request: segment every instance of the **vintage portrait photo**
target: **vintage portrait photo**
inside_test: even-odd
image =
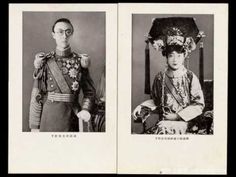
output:
[[[117,6],[113,4],[45,4],[9,4],[9,120],[9,136],[8,173],[113,173],[116,169],[116,128],[117,98],[113,91],[117,89]],[[105,149],[106,153],[102,153]]]
[[[213,74],[214,31],[214,15],[188,14],[133,14],[132,17],[132,134],[173,134],[213,134],[213,83],[214,79]]]
[[[228,92],[228,4],[158,3],[79,4],[9,4],[9,86],[8,173],[65,174],[92,173],[137,174],[226,174],[227,170]]]
[[[118,152],[119,156],[118,167],[120,173],[139,174],[225,174],[227,162],[227,67],[228,57],[227,53],[228,31],[228,9],[227,5],[217,4],[190,4],[186,3],[180,4],[146,4],[121,4],[118,9],[123,12],[119,14],[119,39],[123,44],[119,44],[118,111]]]
[[[23,131],[39,132],[105,132],[105,64],[106,60],[105,55],[106,51],[105,44],[106,37],[105,30],[105,12],[23,12],[23,106]]]

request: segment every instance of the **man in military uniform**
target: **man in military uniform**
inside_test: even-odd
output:
[[[89,57],[85,54],[78,54],[71,51],[69,40],[72,36],[74,31],[73,26],[69,20],[65,18],[61,18],[55,22],[52,28],[52,36],[55,40],[57,46],[55,50],[46,54],[42,52],[36,54],[34,62],[35,70],[33,74],[34,79],[34,83],[31,96],[29,119],[29,124],[31,131],[54,132],[60,132],[79,131],[82,127],[81,120],[88,122],[91,116],[90,114],[95,98],[95,88],[92,80],[89,74]],[[79,104],[79,95],[81,88],[83,92],[83,98],[82,105]]]

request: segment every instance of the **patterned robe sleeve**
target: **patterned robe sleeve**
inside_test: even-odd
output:
[[[203,93],[201,87],[200,83],[196,75],[194,74],[193,73],[192,83],[191,81],[190,90],[190,105],[185,108],[179,112],[178,113],[178,114],[183,120],[188,121],[202,114],[202,112],[205,106]]]
[[[94,104],[95,99],[96,95],[96,91],[94,85],[94,83],[89,73],[89,69],[87,68],[82,68],[81,86],[83,93],[82,107],[82,111],[83,110],[91,111]]]
[[[155,77],[152,87],[151,96],[151,100],[152,98],[156,106],[160,106],[161,104],[161,82],[162,78],[161,73],[158,73]]]

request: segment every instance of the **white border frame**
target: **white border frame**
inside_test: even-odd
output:
[[[118,130],[119,134],[118,139],[118,173],[154,174],[226,174],[227,160],[227,102],[228,46],[228,4],[145,4],[119,4],[119,43],[118,84]],[[214,135],[207,135],[203,136],[195,135],[187,135],[188,140],[158,140],[158,135],[131,135],[131,99],[132,59],[131,54],[132,50],[132,14],[156,14],[214,14]],[[174,137],[180,137],[184,135],[177,135]]]
[[[9,128],[9,137],[8,172],[11,173],[114,173],[116,170],[116,133],[117,95],[115,91],[117,90],[117,4],[9,4]],[[52,133],[40,133],[22,132],[22,56],[22,20],[23,11],[44,11],[55,12],[59,11],[68,12],[87,12],[100,11],[106,13],[106,133],[72,133],[77,138],[52,138]],[[54,133],[58,135],[66,133]]]

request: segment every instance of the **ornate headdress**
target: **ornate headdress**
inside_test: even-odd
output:
[[[152,26],[148,34],[147,38],[148,40],[156,50],[160,50],[161,51],[165,50],[168,45],[178,45],[183,47],[183,49],[189,53],[194,50],[195,50],[196,46],[196,44],[200,39],[200,37],[198,37],[199,31],[196,24],[194,19],[193,18],[185,17],[171,17],[167,18],[157,18],[153,19]]]
[[[150,94],[150,65],[149,46],[148,44],[151,43],[154,48],[155,49],[161,51],[164,56],[166,55],[167,47],[170,46],[180,46],[181,49],[188,54],[195,50],[197,42],[201,39],[204,35],[202,31],[199,31],[194,19],[190,17],[169,17],[167,18],[155,18],[153,19],[151,28],[147,36],[146,35],[146,40],[145,42],[147,43],[145,50],[145,92],[146,94]],[[203,57],[203,55],[200,56]]]

